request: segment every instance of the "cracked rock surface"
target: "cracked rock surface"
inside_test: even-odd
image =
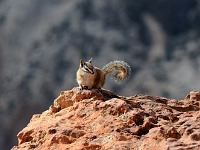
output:
[[[112,149],[117,150],[125,150],[129,149],[142,150],[152,149],[157,150],[168,150],[166,149],[180,150],[187,149],[196,150],[200,148],[200,92],[196,91],[192,91],[186,96],[184,100],[173,100],[162,97],[143,95],[138,95],[127,97],[119,96],[104,89],[100,90],[85,90],[79,91],[78,88],[74,88],[68,91],[63,91],[60,95],[48,109],[41,114],[34,114],[30,122],[23,130],[18,133],[18,146],[14,146],[11,150],[40,149],[46,150],[57,149],[64,150],[68,149],[77,150],[84,150],[88,149],[95,150],[108,150]]]

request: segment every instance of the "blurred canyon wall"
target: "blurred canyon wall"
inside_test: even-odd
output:
[[[119,95],[123,95],[128,96],[138,94],[144,94],[162,96],[174,99],[182,99],[192,90],[200,90],[200,4],[200,0],[155,0],[151,1],[141,0],[127,0],[123,1],[119,0],[100,0],[98,1],[88,0],[2,0],[0,2],[0,73],[0,118],[2,123],[0,134],[0,149],[8,149],[17,143],[16,135],[29,121],[33,114],[42,112],[48,108],[61,91],[71,89],[77,85],[75,75],[78,68],[80,59],[88,60],[92,57],[95,65],[101,68],[106,64],[113,60],[123,60],[130,64],[132,71],[132,75],[128,82],[118,85],[108,78],[104,88],[108,89]]]

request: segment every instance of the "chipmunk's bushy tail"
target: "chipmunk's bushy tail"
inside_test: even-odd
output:
[[[105,76],[111,73],[112,79],[113,79],[117,82],[121,82],[127,80],[130,76],[131,72],[131,68],[130,67],[126,62],[120,60],[116,60],[114,61],[113,61],[109,63],[102,68],[103,73],[104,71]]]

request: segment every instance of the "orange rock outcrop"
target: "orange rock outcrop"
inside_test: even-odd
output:
[[[11,150],[24,150],[31,149],[52,150],[56,149],[63,150],[125,150],[131,149],[136,150],[186,150],[195,150],[200,149],[200,92],[193,91],[188,94],[184,100],[173,100],[161,97],[143,95],[139,95],[127,97],[119,96],[106,90],[85,90],[79,91],[77,87],[71,90],[61,92],[60,96],[55,100],[52,106],[47,110],[41,114],[34,114],[30,122],[17,136],[18,138],[18,146],[14,146]]]

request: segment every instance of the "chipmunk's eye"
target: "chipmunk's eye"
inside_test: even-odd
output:
[[[87,70],[89,72],[91,71],[87,68],[84,69]]]

